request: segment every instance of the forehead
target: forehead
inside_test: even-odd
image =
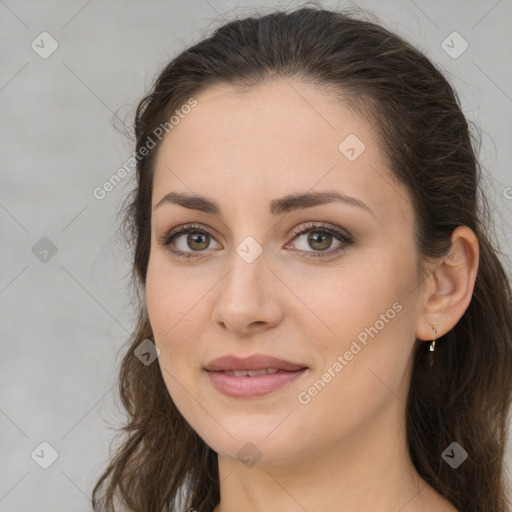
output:
[[[408,207],[407,201],[395,201],[406,194],[392,180],[371,125],[341,101],[326,91],[298,81],[287,79],[262,84],[245,90],[224,84],[210,88],[195,97],[197,103],[164,138],[159,149],[155,168],[153,204],[157,203],[161,196],[172,190],[218,197],[219,202],[240,202],[241,195],[246,205],[259,198],[267,204],[270,198],[317,189],[331,189],[362,198],[380,215],[391,217],[405,214]]]
[[[295,143],[301,154],[313,151],[321,145],[324,151],[329,145],[331,150],[338,154],[338,145],[347,130],[366,140],[366,147],[371,150],[374,145],[373,135],[370,135],[370,128],[360,116],[331,94],[314,86],[290,79],[281,79],[246,88],[236,87],[226,84],[219,84],[209,88],[196,97],[197,106],[181,119],[166,139],[171,139],[170,144],[176,146],[183,142],[202,149],[205,144],[216,142],[226,144],[244,142],[246,151],[257,145],[280,145],[287,148]],[[300,145],[305,140],[311,142],[306,149]],[[280,137],[277,141],[274,136]]]

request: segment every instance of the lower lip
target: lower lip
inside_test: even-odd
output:
[[[265,374],[252,377],[250,376],[238,376],[226,374],[221,372],[207,371],[207,373],[213,386],[220,392],[228,396],[240,398],[266,395],[289,384],[304,375],[308,369],[304,369],[291,372],[287,371],[279,371],[273,374]]]

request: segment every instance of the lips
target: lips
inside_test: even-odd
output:
[[[312,371],[307,367],[281,359],[259,356],[246,359],[233,358],[232,355],[212,361],[208,366],[209,370],[204,372],[210,384],[220,393],[230,398],[245,399],[261,398],[282,389],[288,388]],[[273,364],[274,368],[263,368],[259,370],[220,370],[219,368],[238,366],[247,367],[247,366],[260,367]],[[275,368],[275,366],[288,368],[288,370]]]
[[[279,371],[285,371],[292,372],[308,368],[306,365],[285,360],[261,354],[257,354],[243,359],[233,355],[228,355],[217,358],[211,361],[205,366],[205,370],[212,372],[245,372],[244,375],[249,371],[254,372],[261,370],[267,370],[266,373],[270,374]],[[234,376],[238,373],[232,373]]]

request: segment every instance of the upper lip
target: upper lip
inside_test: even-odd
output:
[[[204,368],[208,371],[250,370],[254,371],[268,368],[272,368],[290,371],[295,371],[308,367],[305,365],[295,363],[267,355],[257,354],[243,359],[233,355],[226,355],[215,359],[209,362]]]

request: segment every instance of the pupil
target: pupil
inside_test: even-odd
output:
[[[206,237],[207,235],[202,234],[198,234],[192,235],[194,234],[189,234],[187,242],[190,244],[191,243],[196,243],[196,242],[196,238],[200,240],[201,237]],[[202,247],[205,245],[207,246],[207,244],[206,240],[204,241],[202,245],[204,245],[196,249],[195,249],[192,247],[190,247],[194,250],[199,250],[203,249],[206,247]],[[201,246],[201,242],[199,240],[197,243],[199,243]]]
[[[310,242],[314,244],[319,243],[325,242],[331,235],[327,234],[324,235],[316,233],[316,235],[310,235],[308,238]],[[321,246],[317,248],[325,249],[329,247],[330,243],[328,243],[327,246]],[[316,239],[321,239],[319,240]]]

